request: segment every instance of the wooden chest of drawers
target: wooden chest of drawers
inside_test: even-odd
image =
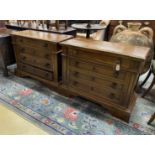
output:
[[[128,122],[133,107],[135,102],[135,97],[134,90],[141,70],[143,66],[148,53],[150,49],[149,48],[133,46],[99,41],[95,41],[87,39],[78,38],[74,38],[63,42],[61,44],[63,52],[62,54],[63,58],[62,60],[63,64],[62,73],[63,81],[63,85],[69,90],[81,96],[92,100],[102,105],[110,111],[116,116]]]
[[[27,31],[14,32],[11,34],[14,47],[15,55],[16,53],[17,69],[17,74],[20,76],[29,76],[37,79],[52,85],[57,86],[58,83],[61,78],[61,54],[61,48],[59,45],[60,42],[68,39],[72,38],[72,36],[66,35],[53,34],[44,32],[40,32],[36,31],[26,30]]]

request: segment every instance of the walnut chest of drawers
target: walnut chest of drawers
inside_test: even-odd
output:
[[[22,76],[29,76],[52,85],[57,86],[58,83],[61,78],[61,58],[60,51],[61,47],[59,45],[60,42],[69,39],[73,37],[69,35],[62,35],[43,32],[28,30],[23,31],[13,32],[11,35],[17,63],[17,75]]]
[[[63,52],[62,53],[62,78],[64,87],[80,96],[87,98],[100,104],[109,110],[114,115],[128,122],[133,107],[135,102],[135,97],[134,90],[141,70],[144,64],[146,58],[150,49],[149,48],[134,46],[126,45],[118,43],[114,43],[99,41],[90,40],[90,39],[75,38],[62,42],[61,44]]]

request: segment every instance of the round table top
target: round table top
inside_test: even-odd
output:
[[[106,28],[106,25],[92,24],[90,24],[92,26],[88,27],[87,26],[88,24],[87,23],[83,23],[81,24],[72,24],[72,27],[76,29],[89,30],[101,30]]]

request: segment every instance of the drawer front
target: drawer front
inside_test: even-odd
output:
[[[115,68],[118,63],[120,65],[120,69],[123,70],[127,70],[132,72],[136,72],[137,74],[137,70],[140,70],[141,64],[141,63],[133,59],[131,59],[119,56],[113,54],[111,55],[110,53],[106,52],[91,52],[87,50],[88,51],[85,51],[81,49],[68,48],[67,50],[68,50],[69,57],[72,57],[80,59],[83,61],[89,61],[95,63],[99,63],[97,64],[105,65],[103,64],[111,66]]]
[[[106,89],[110,90],[112,92],[121,92],[123,89],[123,84],[116,82],[108,81],[108,79],[103,79],[93,76],[94,75],[90,76],[88,75],[80,72],[74,71],[71,70],[69,73],[69,81],[72,80],[80,81],[89,85],[96,87],[104,87]]]
[[[88,74],[93,74],[91,75],[95,74],[96,76],[108,78],[111,77],[113,79],[117,80],[121,80],[121,81],[125,80],[126,76],[126,72],[124,71],[122,71],[116,72],[115,68],[111,67],[112,66],[102,65],[98,65],[91,63],[83,62],[76,59],[69,59],[69,67],[76,70],[76,68],[79,72],[81,69],[81,72],[86,72]]]
[[[49,72],[39,69],[36,68],[25,64],[20,63],[19,66],[19,68],[23,71],[30,73],[33,75],[38,76],[45,79],[49,80],[53,80],[53,72]]]
[[[82,92],[87,93],[88,93],[88,94],[102,98],[104,98],[116,104],[122,105],[121,104],[121,94],[117,92],[115,92],[115,93],[108,90],[103,87],[104,88],[100,87],[96,87],[89,85],[87,85],[87,84],[80,81],[80,82],[77,80],[70,80],[69,86],[72,90],[73,89],[78,92],[79,90],[81,94]]]
[[[22,63],[29,64],[29,65],[44,69],[49,71],[53,71],[53,66],[50,60],[42,59],[43,58],[38,58],[34,56],[32,56],[25,54],[20,54],[19,62],[20,61]]]
[[[18,46],[18,50],[20,50],[17,52],[21,53],[26,54],[40,58],[44,58],[50,60],[51,60],[52,56],[51,51],[47,50],[39,49],[38,47],[38,49],[30,47],[22,46]]]
[[[55,52],[55,45],[49,42],[42,40],[40,40],[28,38],[16,36],[11,37],[13,38],[13,43],[21,45],[25,45],[39,48],[51,50],[53,52]]]
[[[120,57],[110,56],[105,53],[107,52],[92,52],[86,51],[79,49],[81,50],[69,48],[68,50],[69,52],[69,56],[75,57],[78,58],[84,59],[88,61],[96,62],[109,65],[114,66],[118,63],[120,63],[121,67],[125,69],[126,68],[130,68],[130,62],[131,64],[130,60],[123,58],[123,59]]]

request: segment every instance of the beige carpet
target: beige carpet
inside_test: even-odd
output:
[[[46,135],[47,133],[41,129],[34,125],[30,122],[24,119],[18,115],[14,112],[8,109],[2,105],[0,103],[0,134],[3,135]]]

